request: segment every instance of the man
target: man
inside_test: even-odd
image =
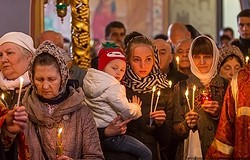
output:
[[[179,42],[184,39],[191,38],[191,34],[188,30],[186,26],[182,23],[177,22],[172,24],[171,24],[168,29],[168,34],[169,40],[172,44],[175,48]]]
[[[110,41],[115,43],[119,46],[124,50],[125,49],[124,44],[123,42],[126,34],[126,29],[123,23],[118,21],[113,21],[109,23],[105,28],[105,39],[106,41]],[[97,69],[98,63],[98,58],[97,56],[91,60],[91,67]]]
[[[64,50],[63,55],[67,63],[67,65],[70,70],[70,79],[73,80],[77,80],[80,87],[84,86],[83,85],[83,78],[85,77],[86,73],[86,71],[75,64],[74,65],[73,60],[70,53],[65,51],[63,48],[64,46],[64,39],[61,33],[56,32],[51,30],[48,30],[41,33],[38,40],[39,44],[43,43],[44,41],[49,40],[53,42],[53,43],[59,47]]]
[[[105,31],[105,40],[114,42],[118,45],[120,45],[124,50],[123,41],[124,40],[126,33],[126,29],[123,23],[122,23],[118,21],[113,21],[111,22],[106,26]]]
[[[231,44],[237,46],[242,52],[245,57],[248,56],[250,56],[250,9],[246,9],[242,11],[237,15],[237,21],[238,31],[240,35],[239,39],[232,42]]]
[[[224,102],[222,108],[218,128],[214,140],[207,153],[206,159],[250,159],[250,109],[250,92],[249,88],[250,82],[250,65],[248,64],[234,76],[228,88],[224,98]]]
[[[185,80],[189,77],[188,76],[183,74],[175,69],[172,62],[173,58],[173,51],[170,43],[162,39],[156,39],[153,41],[158,50],[158,51],[160,58],[160,64],[159,62],[160,68],[162,73],[166,73],[167,75],[168,80],[171,80],[172,82],[172,87],[180,81]],[[178,145],[178,141],[173,139],[172,140],[170,143],[171,144],[164,144],[160,143],[160,147],[161,155],[162,159],[175,159],[177,149]]]
[[[172,81],[172,86],[173,86],[179,82],[179,81],[184,80],[188,78],[189,77],[185,75],[175,69],[172,62],[173,58],[173,53],[172,48],[170,43],[165,41],[166,40],[161,39],[157,39],[153,41],[158,50],[158,51],[160,58],[160,64],[159,62],[160,68],[162,73],[166,73],[168,78],[168,79]]]
[[[192,74],[190,68],[190,64],[189,60],[188,55],[191,45],[191,44],[193,40],[190,38],[182,40],[177,44],[177,45],[175,49],[175,60],[178,55],[179,59],[179,71],[184,74],[188,76],[190,76]]]

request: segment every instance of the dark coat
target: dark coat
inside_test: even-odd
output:
[[[212,142],[216,132],[218,123],[218,118],[214,118],[208,113],[204,111],[201,107],[201,102],[200,100],[202,91],[204,90],[204,86],[199,80],[198,78],[193,75],[183,83],[183,82],[178,83],[175,88],[175,94],[174,105],[175,109],[174,114],[174,128],[175,136],[172,138],[178,139],[184,141],[188,137],[190,129],[188,127],[185,120],[185,115],[189,110],[187,106],[187,102],[185,96],[185,92],[187,88],[191,89],[195,83],[197,88],[195,94],[195,107],[194,111],[198,112],[199,116],[199,119],[197,128],[199,132],[199,136],[201,141],[201,147],[203,156],[205,157],[206,153]],[[228,85],[228,81],[218,75],[211,80],[210,85],[211,92],[212,100],[217,101],[219,104],[220,110],[223,103],[223,99]],[[180,143],[179,150],[177,154],[178,159],[183,157],[183,143]],[[190,94],[189,98],[191,101],[192,94]],[[192,93],[190,89],[188,93]]]
[[[149,126],[150,118],[149,119],[150,108],[151,102],[152,92],[148,93],[138,93],[129,88],[126,88],[126,92],[127,96],[128,99],[132,99],[132,95],[136,95],[141,99],[142,103],[141,109],[142,113],[142,117],[136,120],[132,121],[128,124],[127,134],[132,136],[139,140],[147,146],[152,152],[153,156],[153,160],[159,160],[159,153],[160,153],[157,147],[157,143],[162,146],[166,146],[169,150],[170,153],[171,147],[169,145],[171,141],[172,133],[173,99],[173,92],[169,88],[161,90],[161,94],[160,96],[158,105],[157,110],[164,110],[167,116],[166,115],[166,120],[163,125],[159,127],[157,126],[153,123],[151,127]],[[156,97],[155,95],[154,101],[156,101]],[[154,109],[154,104],[153,107]]]

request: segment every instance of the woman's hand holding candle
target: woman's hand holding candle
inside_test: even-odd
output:
[[[198,113],[193,111],[192,109],[191,111],[189,111],[186,115],[185,119],[187,124],[189,128],[191,128],[195,127],[198,123],[198,117],[199,119]]]
[[[164,122],[166,119],[166,115],[165,111],[161,110],[156,110],[158,111],[152,112],[150,113],[150,117],[153,121],[154,119],[154,121],[157,126],[161,126]]]

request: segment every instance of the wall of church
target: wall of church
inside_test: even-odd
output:
[[[0,6],[0,36],[1,36],[6,33],[12,31],[18,31],[23,32],[29,34],[29,16],[30,4],[30,0],[4,0],[4,3],[3,0],[2,0]]]

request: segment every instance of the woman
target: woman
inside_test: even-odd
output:
[[[230,46],[226,46],[220,49],[220,55],[218,65],[218,71],[220,76],[226,79],[231,80],[233,75],[238,71],[239,71],[239,69],[243,67],[245,63],[243,54],[242,53],[239,48],[233,45],[228,45]]]
[[[27,130],[25,130],[25,133],[30,151],[31,159],[103,159],[102,151],[100,145],[97,132],[96,127],[91,110],[82,102],[84,97],[83,91],[80,87],[76,89],[69,85],[68,80],[69,72],[60,49],[50,41],[46,41],[40,45],[36,51],[35,56],[31,63],[29,73],[30,79],[32,84],[27,91],[23,99],[23,103],[26,107],[29,118]],[[61,135],[58,131],[62,128]]]
[[[175,108],[174,125],[175,137],[184,141],[184,139],[188,138],[189,143],[185,143],[185,151],[183,143],[180,143],[178,153],[176,159],[197,158],[204,157],[214,137],[217,128],[219,115],[227,85],[228,84],[226,80],[220,77],[217,73],[217,66],[219,58],[218,50],[213,40],[206,36],[203,35],[198,37],[192,42],[190,50],[188,54],[190,62],[192,75],[185,81],[179,83],[175,88]],[[194,103],[193,100],[193,85],[197,86],[194,92]],[[185,98],[185,92],[188,87],[189,94]],[[189,101],[190,107],[187,102]],[[204,102],[204,97],[206,99]]]
[[[136,36],[129,41],[127,45],[126,53],[127,59],[127,67],[124,80],[124,84],[126,88],[127,99],[131,99],[133,95],[137,95],[141,99],[142,103],[141,109],[142,113],[142,117],[136,120],[132,121],[128,124],[127,133],[128,134],[136,138],[142,142],[149,147],[152,152],[153,156],[153,160],[157,160],[161,158],[158,156],[157,143],[159,143],[162,147],[164,146],[166,152],[163,151],[165,157],[162,157],[162,159],[170,158],[174,152],[170,146],[171,134],[171,125],[170,121],[172,118],[173,108],[172,101],[173,95],[169,86],[168,81],[166,78],[166,74],[162,74],[159,67],[159,56],[156,48],[150,40],[143,36]],[[159,102],[156,109],[156,96],[154,98],[154,102],[151,110],[151,105],[152,91],[153,85],[160,91]],[[155,91],[155,96],[157,92]]]
[[[1,125],[4,124],[4,127],[1,126],[1,134],[5,148],[5,150],[9,150],[6,155],[6,159],[27,159],[27,147],[24,146],[24,136],[22,133],[18,134],[26,125],[27,117],[24,106],[18,106],[18,108],[13,108],[17,104],[18,94],[21,91],[21,99],[30,82],[27,70],[28,70],[29,64],[35,51],[33,45],[33,41],[31,37],[23,33],[19,32],[10,32],[3,35],[0,39],[0,64],[1,68],[0,77],[0,94],[4,96],[4,104],[8,109],[2,107],[3,112],[1,112]],[[15,116],[17,115],[21,116],[20,123],[16,126],[16,117],[13,117],[16,111]],[[20,84],[20,77],[22,77],[24,81],[23,82],[22,91],[19,90]]]

